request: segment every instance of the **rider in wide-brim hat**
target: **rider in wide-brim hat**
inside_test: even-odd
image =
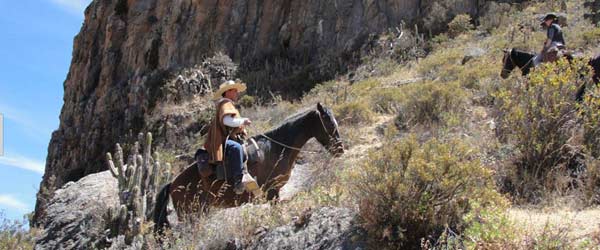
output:
[[[233,89],[237,89],[238,92],[242,92],[246,90],[247,88],[245,84],[241,82],[237,82],[232,80],[228,80],[220,85],[218,90],[214,93],[213,99],[218,99],[224,97],[221,95],[227,91]]]
[[[561,26],[559,24],[557,15],[553,13],[548,13],[542,18],[540,18],[540,25],[546,29],[546,38],[544,42],[542,52],[536,57],[535,64],[537,65],[542,62],[547,61],[552,61],[556,60],[558,52],[564,50],[566,46]]]
[[[558,20],[558,16],[556,14],[552,13],[549,13],[544,16],[540,18],[540,25],[544,26],[546,25],[546,21],[551,20],[553,21],[551,22],[557,22]]]
[[[246,85],[239,81],[228,80],[220,85],[219,89],[215,92],[214,96],[216,109],[215,114],[210,124],[204,145],[209,154],[209,162],[217,165],[221,164],[226,168],[231,170],[231,176],[233,180],[233,189],[236,194],[241,194],[245,191],[252,192],[258,188],[256,181],[247,173],[244,163],[248,159],[242,144],[243,137],[246,133],[244,127],[251,124],[250,119],[242,117],[235,104],[239,97],[239,93],[246,90]]]

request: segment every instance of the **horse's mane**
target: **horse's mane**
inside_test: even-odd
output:
[[[273,135],[278,134],[281,132],[289,132],[287,131],[290,125],[294,125],[301,121],[306,115],[314,111],[315,109],[311,107],[309,107],[301,110],[285,118],[279,125],[268,131],[263,134],[269,135]]]
[[[520,50],[522,49],[513,48],[511,52],[512,53],[524,55],[528,55],[535,56],[536,53],[533,53],[528,51]]]

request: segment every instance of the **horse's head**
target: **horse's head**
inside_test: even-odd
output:
[[[504,49],[503,52],[504,52],[503,61],[503,65],[501,73],[501,77],[504,79],[508,78],[508,77],[512,71],[516,66],[512,58],[512,50]]]
[[[316,112],[319,117],[321,125],[319,130],[314,132],[316,132],[315,138],[332,154],[337,157],[344,153],[343,143],[342,143],[338,129],[338,124],[333,114],[330,109],[323,107],[319,102],[317,105],[317,112]]]

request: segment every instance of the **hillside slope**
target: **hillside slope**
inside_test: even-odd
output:
[[[332,4],[328,1],[172,1],[136,0],[92,1],[86,10],[84,23],[79,34],[75,36],[72,63],[64,85],[65,93],[59,128],[55,131],[49,144],[46,168],[37,201],[34,222],[43,216],[44,204],[54,189],[92,173],[107,169],[102,157],[115,143],[139,132],[157,129],[149,121],[157,118],[147,116],[165,101],[167,80],[185,70],[193,69],[200,65],[210,67],[205,60],[221,53],[239,65],[239,71],[226,67],[222,70],[205,69],[193,84],[186,82],[183,89],[177,89],[179,96],[192,97],[215,86],[226,78],[238,77],[250,83],[250,92],[266,95],[271,91],[293,97],[298,97],[317,83],[344,73],[368,53],[377,34],[405,23],[408,27],[418,23],[424,31],[435,32],[445,29],[445,22],[458,13],[469,13],[477,17],[487,5],[474,0],[454,1],[437,0],[433,1],[402,0],[386,1],[346,1]],[[198,128],[191,128],[192,132],[198,132]]]

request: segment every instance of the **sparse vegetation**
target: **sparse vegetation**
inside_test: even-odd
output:
[[[474,29],[471,18],[468,14],[462,14],[455,16],[453,20],[448,24],[448,33],[449,35],[454,37]]]
[[[170,181],[171,175],[171,167],[169,163],[162,163],[157,153],[152,154],[152,134],[149,133],[144,136],[141,132],[138,137],[138,141],[134,143],[130,156],[125,158],[123,151],[119,144],[116,144],[114,162],[111,154],[107,152],[107,163],[112,176],[118,179],[119,197],[119,207],[109,209],[106,215],[108,221],[113,222],[107,226],[113,236],[123,236],[126,244],[130,244],[135,241],[143,242],[143,237],[151,231],[152,226],[151,221],[154,211],[155,197],[160,189],[161,185]]]
[[[219,249],[250,244],[257,234],[294,221],[311,209],[326,206],[342,206],[357,209],[362,227],[368,232],[370,248],[405,249],[592,249],[600,242],[599,230],[587,235],[583,242],[569,235],[573,228],[561,224],[545,223],[541,230],[533,231],[509,213],[520,205],[536,205],[548,213],[555,208],[543,207],[550,193],[569,200],[584,199],[577,209],[588,209],[600,201],[600,89],[589,83],[589,76],[582,70],[584,62],[544,64],[525,78],[515,73],[507,80],[499,79],[502,49],[512,46],[534,51],[544,36],[536,31],[538,23],[533,16],[549,9],[542,3],[535,2],[515,8],[508,4],[488,4],[486,16],[474,21],[467,15],[457,15],[448,26],[450,31],[434,36],[426,46],[421,35],[407,31],[401,39],[396,31],[389,31],[379,39],[393,44],[380,52],[386,57],[376,58],[377,54],[357,70],[357,76],[324,82],[313,88],[299,100],[289,102],[274,94],[271,99],[247,96],[240,100],[244,114],[253,120],[250,135],[266,131],[300,109],[320,102],[333,109],[338,121],[347,156],[324,163],[324,155],[301,156],[302,165],[327,167],[312,171],[310,189],[297,194],[289,201],[277,203],[258,198],[252,204],[232,210],[214,209],[168,231],[161,245],[168,249],[201,247]],[[589,50],[598,40],[597,29],[585,29],[587,24],[575,19],[565,30],[570,41]],[[425,26],[448,18],[446,2],[432,4]],[[291,66],[285,62],[265,63],[264,74]],[[588,91],[582,103],[576,102],[574,97],[579,85],[588,83]],[[472,48],[481,49],[482,53],[465,61],[465,54]],[[160,247],[161,243],[150,237],[143,237],[148,247]],[[257,90],[268,94],[268,86],[259,85]]]
[[[504,200],[494,189],[491,172],[480,164],[471,148],[457,140],[445,142],[441,142],[434,139],[420,145],[414,137],[397,141],[388,141],[383,148],[371,152],[351,177],[355,185],[353,189],[354,197],[359,203],[360,213],[364,226],[370,234],[372,239],[387,248],[417,249],[421,239],[439,235],[446,226],[456,229],[461,229],[465,226],[462,218],[469,210],[469,203],[476,202],[486,207],[490,205],[504,205]]]
[[[553,181],[554,175],[559,174],[567,175],[567,167],[574,171],[577,167],[577,148],[570,141],[577,126],[577,105],[575,101],[575,94],[579,86],[586,82],[580,78],[582,65],[581,61],[571,64],[565,60],[561,60],[555,64],[544,64],[531,73],[527,81],[522,81],[520,85],[510,85],[500,90],[496,96],[498,108],[499,136],[507,139],[517,147],[519,154],[514,162],[516,170],[513,182],[515,187],[514,194],[530,201],[539,200],[542,190],[554,190],[557,183]]]
[[[254,97],[249,95],[245,95],[240,98],[239,103],[242,107],[249,108],[253,107],[255,105],[256,101]]]
[[[35,237],[39,236],[39,230],[35,228],[30,229],[27,226],[29,222],[26,218],[20,221],[16,220],[12,220],[7,219],[2,211],[0,211],[0,249],[25,250],[34,249]]]

